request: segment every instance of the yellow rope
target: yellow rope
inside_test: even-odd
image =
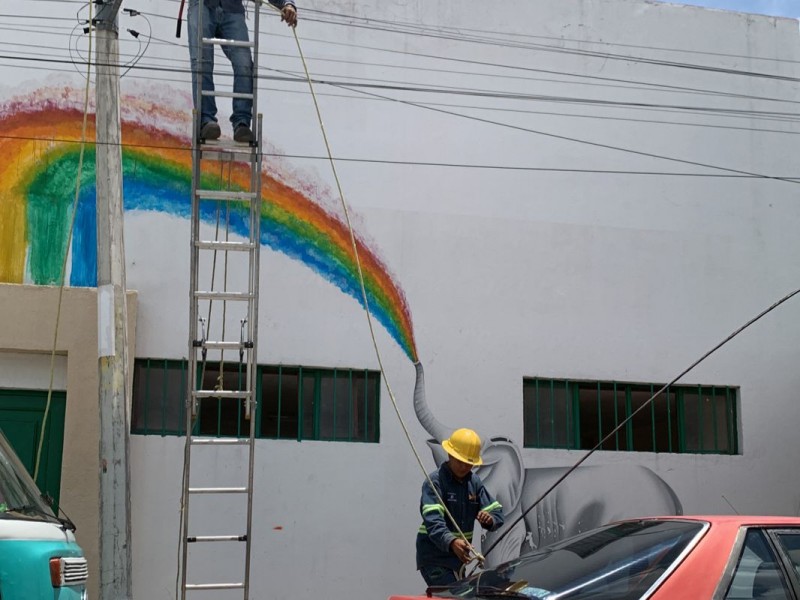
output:
[[[326,148],[327,155],[333,172],[350,236],[351,243],[356,263],[363,302],[373,345],[381,373],[393,407],[406,438],[421,470],[448,517],[456,529],[458,534],[467,544],[473,557],[481,563],[485,560],[472,545],[448,509],[431,479],[412,440],[407,426],[399,410],[397,402],[383,366],[382,356],[377,341],[365,286],[363,273],[354,232],[350,219],[348,207],[334,160],[318,102],[305,58],[297,35],[296,28],[292,27],[294,36],[313,100],[316,112]]]
[[[87,59],[87,70],[80,151],[73,207],[68,236],[64,250],[60,279],[55,328],[50,364],[50,374],[47,398],[42,427],[39,438],[33,477],[35,482],[37,478],[40,466],[41,454],[47,426],[47,422],[51,406],[54,380],[55,360],[64,288],[69,246],[72,240],[78,205],[86,140],[86,135],[88,116],[91,69],[91,61]],[[93,2],[89,2],[89,21],[90,25],[88,35],[89,44],[87,56],[91,57],[92,47]]]

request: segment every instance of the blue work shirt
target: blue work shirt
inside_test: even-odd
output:
[[[493,498],[477,475],[471,472],[462,480],[458,481],[445,461],[438,470],[430,474],[430,478],[448,509],[469,542],[472,543],[473,529],[478,512],[486,511],[493,517],[493,524],[489,531],[494,531],[504,524],[502,505]],[[420,509],[423,522],[418,531],[416,543],[417,570],[424,566],[441,566],[455,571],[460,568],[461,563],[457,556],[450,550],[450,545],[458,536],[457,531],[448,517],[426,478],[422,486]]]
[[[232,13],[244,13],[243,0],[205,0],[206,7],[210,9],[215,9],[221,6],[224,11]],[[295,6],[294,0],[269,0],[270,3],[281,9],[288,4]]]

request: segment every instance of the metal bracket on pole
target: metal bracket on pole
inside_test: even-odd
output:
[[[95,19],[95,23],[98,28],[107,30],[118,31],[117,24],[117,17],[123,0],[111,0],[109,1],[99,3],[98,13]]]

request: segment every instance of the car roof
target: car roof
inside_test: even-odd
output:
[[[662,520],[691,520],[708,522],[712,525],[725,525],[738,526],[759,525],[774,526],[779,525],[800,526],[800,517],[793,516],[745,515],[679,515],[677,516],[662,516],[644,517],[633,519],[627,519],[619,521]]]
[[[678,520],[704,522],[708,524],[708,528],[697,548],[688,555],[674,574],[668,578],[652,597],[654,599],[683,597],[683,590],[692,589],[696,598],[710,598],[714,593],[724,569],[731,556],[737,535],[745,528],[754,527],[785,528],[800,528],[800,518],[787,516],[741,515],[690,515],[658,518],[661,520]],[[710,577],[709,573],[716,574]]]
[[[665,521],[695,521],[709,525],[705,535],[707,541],[702,550],[689,556],[686,561],[698,561],[701,565],[702,569],[688,569],[690,574],[695,573],[720,572],[728,558],[732,541],[741,527],[800,527],[800,517],[767,515],[666,515],[621,519],[615,523],[636,522],[652,520]],[[718,581],[705,575],[699,579],[687,578],[680,571],[676,576],[669,578],[663,588],[656,592],[653,598],[673,598],[683,596],[677,590],[693,589],[697,593],[703,585],[703,594],[698,593],[697,597],[710,597]],[[427,600],[425,596],[391,596],[389,600]],[[711,568],[710,561],[717,561],[715,567]]]

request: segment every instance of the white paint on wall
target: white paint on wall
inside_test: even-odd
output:
[[[0,387],[7,389],[19,389],[46,390],[50,388],[51,365],[51,355],[43,353],[16,352],[0,351]],[[62,354],[56,354],[52,363],[52,372],[53,378],[52,389],[62,391],[66,390],[67,357]]]
[[[443,422],[522,442],[522,378],[527,376],[666,382],[727,334],[800,281],[800,243],[795,235],[800,215],[792,184],[748,179],[462,168],[341,162],[338,167],[352,210],[408,296],[432,409]],[[541,97],[503,100],[442,93],[367,91],[529,130],[512,129],[319,85],[321,109],[337,157],[532,168],[700,174],[718,171],[566,140],[570,138],[750,172],[791,175],[799,171],[793,135],[756,131],[765,128],[798,131],[793,123],[772,124],[713,114],[734,107],[765,108],[735,95],[793,98],[795,85],[608,58],[586,53],[608,53],[798,76],[793,64],[747,57],[798,59],[795,23],[632,1],[506,1],[500,15],[480,2],[349,2],[321,0],[303,4],[306,9],[407,23],[462,33],[476,31],[492,40],[482,44],[340,26],[325,17],[302,21],[298,30],[312,73],[318,78],[474,89]],[[257,446],[253,585],[274,598],[318,597],[371,599],[423,590],[413,566],[421,477],[383,389],[379,446],[263,440]],[[695,370],[685,382],[741,386],[741,456],[597,453],[591,465],[638,463],[653,470],[675,490],[686,512],[742,512],[794,513],[800,498],[782,473],[791,472],[795,451],[797,341],[800,337],[800,309],[795,302],[782,308]],[[374,368],[376,363],[361,308],[329,284],[286,256],[268,251],[263,255],[260,362]],[[179,439],[133,437],[136,591],[150,597],[167,598],[174,587],[181,446]],[[131,218],[129,255],[137,264],[129,279],[143,292],[138,356],[185,356],[186,268],[152,270],[150,257],[172,255],[185,267],[185,247],[171,232],[188,225],[155,214]],[[261,96],[269,142],[290,155],[325,155],[310,99],[301,83],[267,81]],[[414,368],[380,327],[377,331],[386,373],[427,468],[434,467],[411,407]],[[268,68],[300,70],[286,33],[267,24]],[[526,468],[570,466],[581,456],[579,452],[522,449]],[[334,187],[323,160],[286,159],[311,181]],[[215,533],[236,532],[236,516],[219,505],[202,509]],[[221,577],[238,567],[235,554],[226,566],[200,556],[201,576]],[[624,103],[607,107],[560,101],[560,97]],[[629,103],[699,107],[703,110],[636,108]],[[655,88],[649,84],[718,91],[712,94]],[[229,475],[237,461],[221,459],[219,472]]]
[[[365,89],[373,93],[508,125],[475,121],[333,87],[319,86],[321,108],[336,157],[405,163],[341,162],[338,168],[355,218],[408,296],[432,410],[442,422],[522,442],[522,379],[531,376],[647,382],[666,382],[752,316],[800,282],[800,210],[795,184],[755,178],[706,176],[717,171],[699,164],[777,176],[800,175],[797,123],[744,111],[790,112],[797,83],[660,64],[666,61],[798,78],[800,54],[796,22],[630,0],[507,0],[499,11],[482,2],[307,0],[301,4],[299,34],[313,75],[320,79],[415,88],[410,90]],[[413,565],[421,476],[383,389],[380,445],[261,440],[257,446],[253,586],[258,595],[277,599],[324,598],[372,599],[423,590]],[[692,372],[684,383],[740,386],[741,456],[713,456],[602,452],[592,457],[592,465],[638,463],[653,470],[676,492],[686,512],[746,512],[796,514],[800,499],[791,476],[797,452],[800,307],[795,301],[776,311]],[[287,256],[267,249],[262,255],[259,362],[373,369],[377,365],[362,310],[350,297]],[[126,216],[127,285],[139,291],[136,357],[184,358],[188,347],[188,221],[143,210]],[[174,598],[183,440],[135,436],[131,439],[134,588],[136,598]],[[260,95],[267,136],[285,164],[326,203],[336,199],[308,89],[303,82],[264,78]],[[411,407],[414,367],[380,326],[376,331],[388,378],[427,468],[434,467]],[[262,63],[268,75],[301,71],[290,35],[274,19],[266,21]],[[129,91],[159,89],[188,111],[187,75],[133,70],[122,83]],[[581,457],[577,451],[522,449],[526,468],[566,467]],[[237,531],[236,511],[210,504],[192,521],[221,533]],[[189,65],[185,48],[154,44],[142,64]],[[236,557],[212,571],[215,560],[206,555],[192,574],[228,579]],[[240,459],[220,456],[200,463],[233,480]],[[174,4],[143,0],[136,9],[170,18]],[[25,87],[31,74],[3,66],[5,86]],[[175,21],[151,18],[154,38],[171,39]],[[374,19],[357,27],[339,24],[330,12]],[[410,24],[411,34],[384,31],[381,21]],[[689,164],[616,150],[608,146],[698,163]],[[434,86],[468,93],[421,90]],[[475,34],[485,41],[451,39]]]
[[[98,357],[104,358],[114,356],[115,350],[115,333],[113,316],[114,312],[114,290],[113,285],[107,284],[98,287],[97,294],[97,309],[98,323],[97,327],[98,335]]]

